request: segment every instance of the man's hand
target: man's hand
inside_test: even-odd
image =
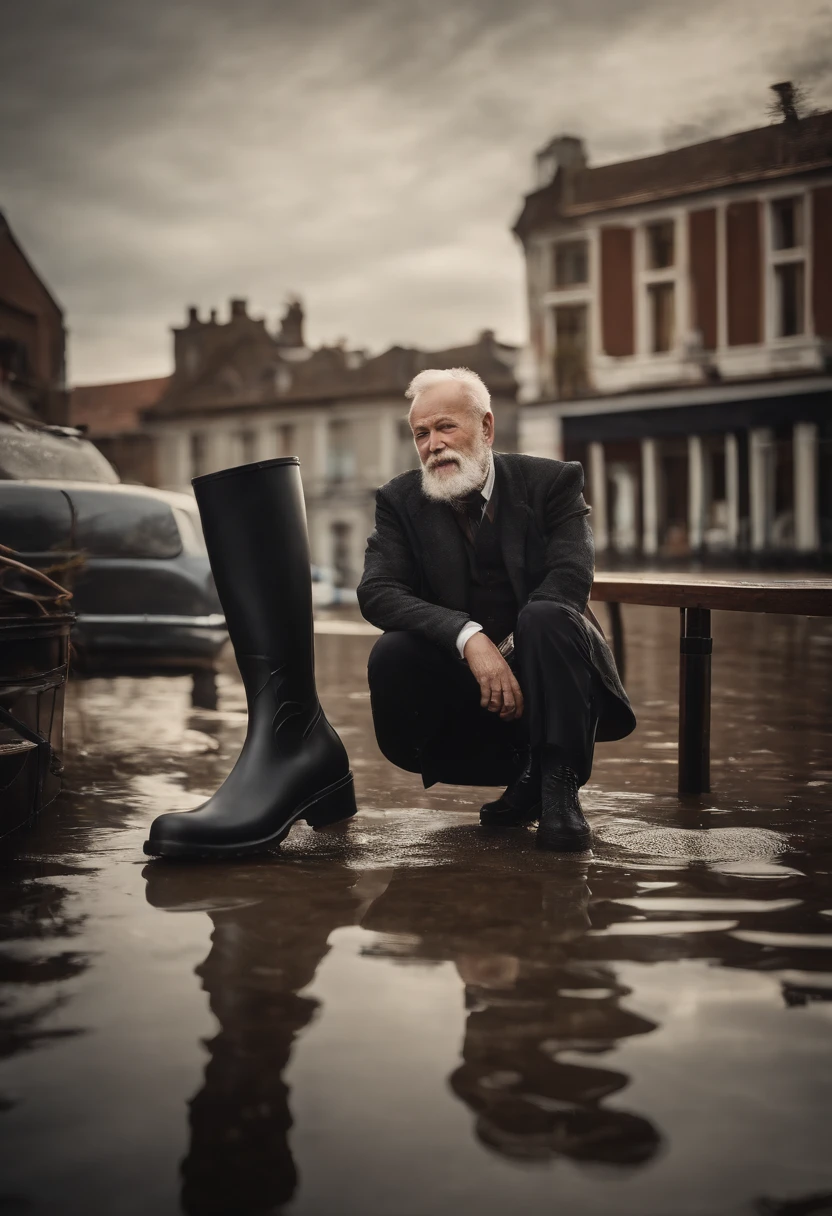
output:
[[[464,657],[472,673],[479,684],[481,693],[480,706],[500,715],[501,720],[510,721],[521,717],[523,712],[523,696],[518,683],[508,664],[494,644],[483,632],[478,632],[468,639],[464,648]]]

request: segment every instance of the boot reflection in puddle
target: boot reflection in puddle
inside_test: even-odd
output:
[[[450,869],[409,871],[398,875],[362,920],[362,927],[384,933],[419,935],[412,956],[433,961],[453,960],[465,987],[467,1018],[461,1065],[449,1076],[450,1089],[474,1112],[476,1137],[493,1151],[518,1160],[547,1160],[558,1156],[622,1166],[638,1166],[652,1159],[662,1140],[655,1126],[642,1116],[602,1105],[608,1096],[627,1088],[627,1074],[574,1061],[577,1054],[600,1055],[613,1049],[621,1039],[655,1030],[655,1023],[621,1008],[620,1000],[630,991],[617,981],[613,967],[579,957],[589,920],[586,866],[570,872],[544,875],[459,872],[456,882]]]
[[[209,1055],[202,1087],[189,1103],[190,1147],[182,1163],[181,1206],[187,1216],[224,1216],[228,1213],[271,1212],[289,1202],[298,1187],[298,1175],[287,1140],[292,1123],[288,1088],[282,1078],[296,1039],[316,1014],[318,1001],[298,994],[311,982],[328,949],[328,938],[335,928],[354,922],[358,898],[351,893],[358,875],[337,863],[315,869],[313,884],[308,867],[281,865],[278,884],[273,862],[228,868],[155,862],[144,867],[147,903],[167,911],[205,911],[213,924],[210,953],[196,971],[209,998],[209,1007],[219,1023],[219,1033],[205,1044]]]

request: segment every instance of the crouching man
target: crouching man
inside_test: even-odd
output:
[[[537,845],[561,851],[582,851],[590,846],[590,831],[577,792],[590,776],[595,741],[623,738],[635,728],[635,719],[610,651],[587,606],[593,576],[594,553],[580,463],[493,452],[494,420],[488,389],[474,372],[458,368],[420,372],[406,391],[411,403],[409,420],[422,467],[394,478],[377,492],[375,529],[368,541],[358,599],[364,618],[385,631],[371,652],[368,673],[375,732],[381,752],[397,767],[421,774],[426,788],[436,783],[508,786],[502,796],[482,807],[480,821],[487,827],[513,827],[538,821]]]

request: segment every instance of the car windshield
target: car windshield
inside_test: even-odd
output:
[[[119,483],[118,475],[103,455],[87,440],[77,437],[18,427],[0,421],[0,480],[47,480],[82,481],[111,484]]]

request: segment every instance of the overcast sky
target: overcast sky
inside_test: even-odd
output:
[[[517,343],[524,338],[521,255],[509,230],[531,181],[532,152],[559,131],[584,136],[592,164],[627,158],[767,122],[768,85],[787,78],[803,82],[817,107],[832,106],[832,4],[806,0],[386,0],[3,0],[3,37],[0,41],[0,206],[32,259],[65,308],[70,335],[70,376],[75,383],[166,374],[170,369],[170,325],[181,323],[187,304],[226,311],[229,296],[247,296],[254,313],[275,321],[289,292],[299,293],[307,306],[307,335],[313,344],[340,338],[376,352],[395,342],[432,347],[465,341],[486,327]]]

